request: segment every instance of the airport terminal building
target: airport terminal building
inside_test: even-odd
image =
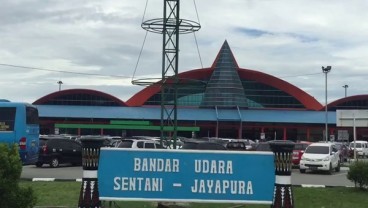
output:
[[[276,77],[257,71],[239,67],[227,41],[225,41],[211,67],[191,70],[179,74],[180,83],[177,93],[178,136],[191,137],[219,137],[223,138],[276,139],[302,140],[317,141],[322,140],[324,132],[326,119],[325,106],[321,105],[316,99],[297,87]],[[149,85],[125,102],[116,97],[103,92],[87,89],[71,89],[58,91],[40,98],[33,103],[39,109],[41,125],[41,133],[45,134],[60,133],[67,133],[83,135],[89,134],[129,136],[139,135],[160,136],[160,130],[161,92],[160,83]],[[328,104],[328,111],[327,115],[329,134],[339,138],[338,132],[342,130],[352,135],[352,128],[346,128],[336,127],[336,109],[368,109],[368,95],[357,95],[340,99]],[[358,139],[368,139],[368,128],[357,128]],[[174,93],[169,90],[164,94],[169,95],[174,99]]]

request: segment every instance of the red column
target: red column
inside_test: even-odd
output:
[[[307,128],[306,134],[307,132],[307,136],[306,140],[309,141],[310,141],[310,128]]]

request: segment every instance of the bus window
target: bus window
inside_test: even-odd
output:
[[[26,109],[26,124],[37,124],[38,126],[39,122],[38,112],[37,108],[27,106]]]
[[[16,108],[14,107],[0,107],[0,131],[14,131],[15,116]]]

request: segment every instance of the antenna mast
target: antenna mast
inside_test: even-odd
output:
[[[160,138],[161,143],[166,140],[169,135],[174,140],[173,148],[176,148],[177,130],[177,94],[179,81],[178,74],[179,52],[179,34],[185,34],[195,32],[200,29],[199,23],[190,20],[180,19],[180,0],[164,0],[163,18],[160,18],[148,20],[142,23],[142,28],[150,32],[162,34],[162,74],[160,83],[161,93],[161,107]]]

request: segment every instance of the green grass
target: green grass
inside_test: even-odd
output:
[[[368,207],[368,192],[366,189],[365,191],[353,188],[345,188],[341,187],[335,188],[308,188],[294,187],[293,192],[294,193],[295,207],[300,208],[364,208]],[[37,206],[40,207],[53,207],[57,206],[64,207],[77,207],[78,203],[79,193],[82,184],[78,182],[39,182],[21,181],[20,185],[32,187],[38,197]],[[189,208],[227,208],[231,207],[244,208],[269,208],[271,205],[248,205],[224,204],[192,203]],[[151,202],[130,202],[120,201],[118,202],[114,202],[111,207],[147,208],[151,208],[155,207],[155,203]],[[109,207],[109,203],[104,201],[104,207]]]

